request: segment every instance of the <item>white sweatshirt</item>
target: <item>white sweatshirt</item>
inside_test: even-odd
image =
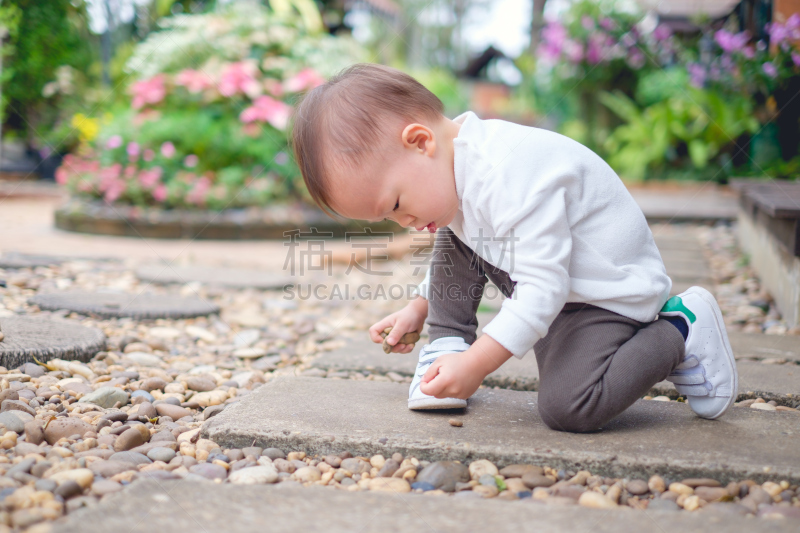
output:
[[[504,300],[500,312],[482,331],[520,358],[547,334],[550,325],[566,302],[588,303],[642,322],[652,322],[669,296],[671,283],[643,213],[616,174],[598,155],[576,141],[547,130],[522,126],[500,120],[481,120],[471,111],[454,119],[462,125],[454,144],[454,172],[460,210],[449,226],[455,235],[487,262],[507,272],[516,284],[512,297]],[[419,289],[419,294],[427,296],[429,271]]]

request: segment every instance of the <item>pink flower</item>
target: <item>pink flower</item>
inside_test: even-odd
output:
[[[109,138],[106,144],[106,149],[115,149],[121,147],[123,143],[123,138],[119,135],[114,135]]]
[[[657,26],[653,33],[653,36],[656,41],[662,41],[668,39],[672,34],[672,33],[668,26],[664,24],[660,24],[662,25]]]
[[[777,69],[773,63],[769,62],[765,62],[762,66],[763,71],[770,77],[775,79],[778,75],[778,73]]]
[[[147,80],[136,81],[131,88],[131,93],[133,94],[132,107],[137,110],[148,104],[156,104],[162,101],[166,95],[165,75],[159,74]]]
[[[284,82],[283,89],[288,92],[298,92],[314,88],[324,83],[325,79],[314,70],[310,68],[306,68]]]
[[[196,181],[193,188],[187,193],[186,200],[189,204],[201,205],[205,203],[207,193],[211,186],[210,180],[206,177],[202,177]]]
[[[193,154],[191,154],[186,156],[184,160],[184,165],[189,168],[193,168],[198,164],[199,160],[198,156]]]
[[[583,47],[581,43],[571,40],[566,40],[564,47],[564,51],[567,57],[571,62],[575,63],[579,63],[584,58],[584,54]]]
[[[742,49],[742,53],[745,58],[749,59],[753,59],[755,56],[755,51],[753,47],[751,46],[747,46]]]
[[[175,81],[176,85],[185,87],[190,93],[194,94],[199,93],[205,90],[213,87],[213,83],[209,76],[204,73],[203,72],[191,69],[185,69],[176,75]]]
[[[584,15],[581,19],[581,24],[584,29],[590,31],[594,29],[595,29],[595,23],[593,19],[589,16],[588,15]]]
[[[741,51],[745,46],[749,40],[749,36],[747,32],[742,32],[737,34],[733,34],[725,30],[720,30],[715,33],[715,40],[724,52],[731,53]]]
[[[167,187],[163,184],[158,184],[151,194],[155,200],[160,203],[165,201],[167,197]]]
[[[155,156],[155,152],[151,149],[146,149],[143,154],[143,157],[144,161],[149,162],[153,160]]]
[[[220,94],[226,97],[230,97],[235,95],[241,93],[253,98],[261,94],[262,90],[261,84],[257,81],[255,77],[258,72],[258,68],[253,64],[249,62],[239,62],[228,65],[222,73],[218,87]]]
[[[258,121],[267,122],[277,129],[284,130],[288,123],[292,109],[289,105],[274,99],[268,96],[261,96],[255,100],[252,106],[242,111],[239,117],[242,122],[249,123]]]
[[[543,46],[540,47],[540,53],[543,58],[550,61],[556,61],[560,55],[567,37],[567,31],[565,27],[558,22],[554,21],[547,24],[542,31],[542,42]]]
[[[55,179],[58,184],[63,185],[67,183],[69,175],[67,171],[63,165],[56,170],[55,175]]]
[[[138,143],[134,142],[130,142],[127,146],[126,151],[129,157],[129,161],[135,161],[138,157],[140,153],[140,147]]]
[[[160,150],[162,155],[166,158],[172,158],[175,154],[176,150],[174,144],[168,141],[162,144]]]
[[[792,51],[791,56],[793,63],[796,67],[800,67],[800,54],[793,52]]]
[[[606,17],[600,20],[600,26],[604,29],[608,31],[613,30],[616,26],[616,25],[613,19]]]
[[[141,186],[146,189],[151,189],[157,184],[161,177],[162,173],[162,168],[157,166],[153,168],[141,171],[138,176],[138,180]]]

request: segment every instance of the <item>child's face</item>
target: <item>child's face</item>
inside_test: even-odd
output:
[[[372,221],[390,219],[405,227],[434,231],[449,224],[457,213],[459,206],[455,185],[453,162],[453,140],[457,135],[459,125],[443,118],[442,123],[431,128],[420,124],[411,124],[405,127],[398,142],[389,141],[385,158],[378,155],[362,168],[351,172],[345,177],[333,177],[332,207],[344,217]]]

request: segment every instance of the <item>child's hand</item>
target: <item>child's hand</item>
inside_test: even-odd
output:
[[[484,334],[465,352],[445,354],[437,358],[421,379],[420,392],[438,398],[453,398],[468,399],[479,387],[485,377],[511,358],[513,354],[488,335]]]
[[[479,387],[486,375],[480,366],[475,364],[475,357],[471,349],[467,351],[442,355],[431,365],[421,380],[420,391],[425,394],[439,398],[453,398],[468,399]]]
[[[397,344],[403,335],[410,332],[420,332],[427,317],[427,301],[423,298],[419,297],[400,310],[388,316],[371,326],[369,330],[369,334],[372,341],[376,343],[384,343],[384,338],[380,335],[385,329],[391,327],[391,331],[386,337],[386,341],[392,348],[392,353],[410,353],[413,349],[415,344]]]

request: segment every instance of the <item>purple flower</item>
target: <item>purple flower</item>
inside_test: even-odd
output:
[[[733,34],[725,30],[720,30],[716,32],[714,37],[719,46],[727,53],[738,52],[742,50],[749,40],[749,35],[745,31],[737,34]]]
[[[671,37],[672,33],[668,26],[664,24],[660,24],[662,25],[657,26],[653,32],[653,36],[656,41],[662,41],[667,39]]]
[[[793,13],[789,18],[786,23],[786,26],[791,29],[800,29],[800,14],[796,13]]]
[[[748,46],[744,48],[743,47],[742,53],[745,58],[749,59],[753,59],[755,56],[755,51],[753,47],[752,46]]]
[[[790,33],[786,26],[779,23],[773,23],[768,25],[768,31],[770,36],[770,40],[771,44],[778,45],[783,42],[789,38]]]
[[[763,71],[770,77],[772,78],[776,78],[778,74],[777,68],[776,67],[773,63],[769,62],[765,62],[762,66]]]
[[[706,72],[702,65],[695,63],[691,63],[687,65],[687,69],[690,75],[690,83],[694,86],[698,88],[702,88],[705,82],[706,78]]]
[[[595,23],[593,19],[589,16],[585,15],[581,18],[581,23],[583,28],[590,31],[595,29]]]
[[[198,164],[199,160],[198,156],[193,154],[189,154],[184,160],[184,165],[189,168],[193,168],[194,167]]]
[[[583,59],[584,55],[583,47],[580,43],[571,40],[567,40],[564,47],[564,50],[569,60],[574,63],[579,63]]]
[[[123,143],[123,138],[119,135],[114,135],[107,140],[106,147],[108,149],[115,149],[121,147]]]
[[[645,55],[638,50],[634,49],[630,53],[627,60],[628,64],[633,68],[637,70],[642,68],[645,64]]]
[[[616,27],[614,20],[608,17],[606,17],[600,20],[600,26],[604,29],[609,31],[612,30]]]
[[[800,67],[800,54],[796,53],[797,52],[792,52],[791,55],[792,60],[795,66]]]

